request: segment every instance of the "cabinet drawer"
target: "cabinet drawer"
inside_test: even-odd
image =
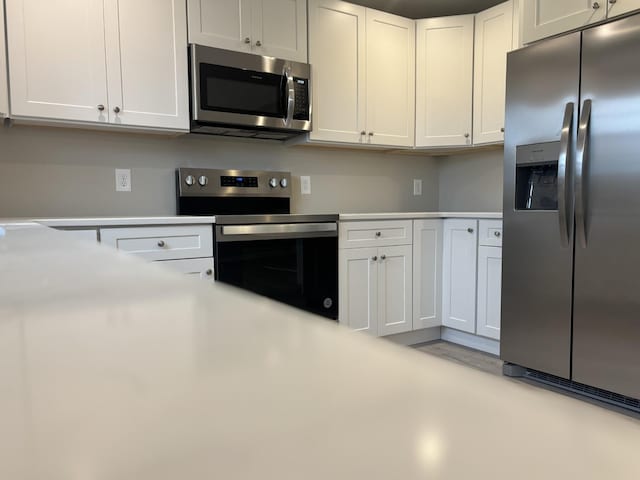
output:
[[[169,260],[189,258],[208,257],[213,257],[212,232],[212,225],[188,225],[186,226],[167,226],[100,229],[101,243],[111,246],[121,251],[140,256],[149,260]]]
[[[159,261],[154,263],[158,265],[171,270],[175,272],[209,281],[214,281],[214,265],[213,258],[209,257],[210,258],[202,258],[186,259]]]
[[[391,220],[393,221],[340,222],[339,239],[340,248],[353,248],[412,244],[412,220]]]
[[[502,247],[502,220],[479,220],[479,245],[484,246],[491,246]]]

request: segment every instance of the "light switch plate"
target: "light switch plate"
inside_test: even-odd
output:
[[[422,195],[422,180],[420,179],[414,179],[413,182],[413,194],[416,196]]]
[[[115,173],[116,189],[117,192],[131,192],[131,169],[115,169]]]
[[[306,195],[310,195],[311,193],[311,181],[310,176],[302,176],[300,177],[301,183],[301,194]]]

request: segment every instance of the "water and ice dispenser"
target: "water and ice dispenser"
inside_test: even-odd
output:
[[[557,183],[560,142],[549,142],[538,144],[518,146],[516,152],[516,171],[515,206],[516,210],[558,210]]]

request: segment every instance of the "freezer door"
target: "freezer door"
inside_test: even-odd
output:
[[[640,65],[638,54],[640,50],[640,15],[631,17],[585,31],[583,35],[583,56],[581,94],[583,105],[576,166],[576,234],[573,347],[573,380],[640,399]]]
[[[571,168],[576,139],[580,66],[580,33],[575,33],[540,43],[509,54],[507,72],[507,99],[505,145],[501,356],[503,360],[565,378],[570,378],[573,236],[573,208],[571,182]]]

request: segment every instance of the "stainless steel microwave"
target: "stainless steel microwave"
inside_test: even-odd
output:
[[[311,130],[311,118],[310,65],[302,63],[192,44],[190,48],[191,82],[191,132],[263,139],[284,140]]]

